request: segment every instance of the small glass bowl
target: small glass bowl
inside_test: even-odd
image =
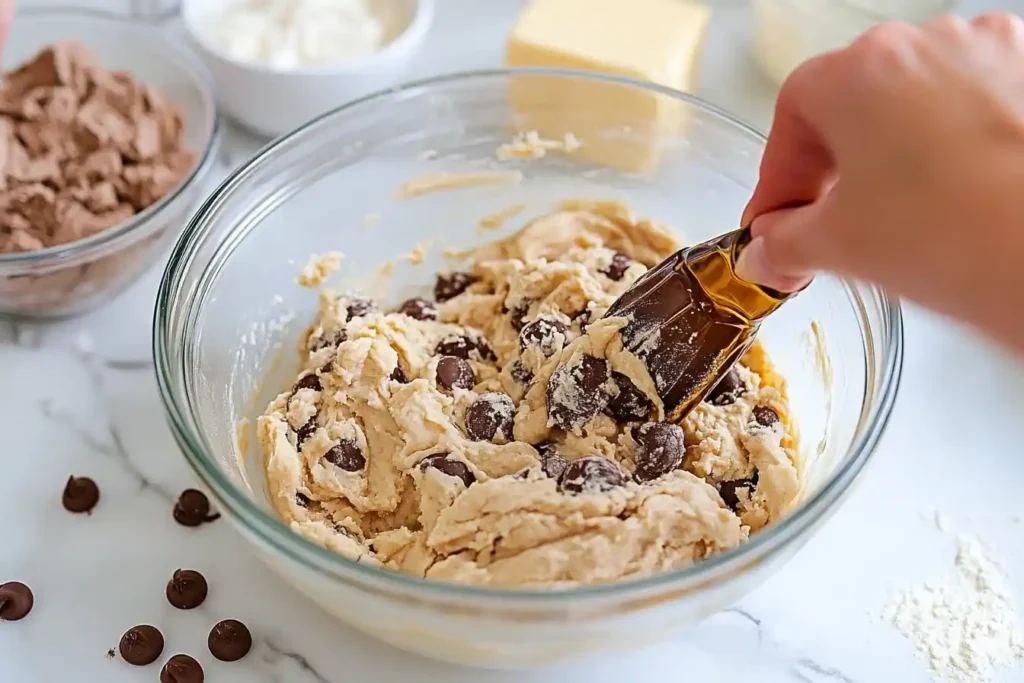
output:
[[[502,237],[565,198],[623,200],[639,215],[662,219],[696,242],[733,227],[756,181],[764,137],[701,100],[656,85],[591,73],[541,69],[453,74],[368,97],[330,112],[271,144],[231,175],[201,206],[173,251],[158,293],[154,327],[154,354],[162,399],[177,443],[223,513],[274,570],[335,616],[389,643],[431,657],[491,668],[536,667],[591,654],[647,646],[653,637],[667,637],[734,603],[791,557],[835,510],[873,453],[894,404],[902,360],[902,325],[899,304],[876,288],[823,275],[766,321],[760,337],[789,386],[791,410],[802,434],[800,456],[806,464],[805,488],[799,508],[743,545],[686,568],[614,584],[544,591],[473,587],[417,578],[346,559],[292,532],[272,511],[254,431],[256,417],[298,371],[295,343],[317,309],[317,294],[296,286],[296,275],[312,254],[343,250],[344,277],[371,282],[379,265],[432,239],[437,242],[421,265],[396,264],[387,304],[433,283],[432,272],[453,267],[445,248],[461,249]],[[499,160],[495,150],[512,138],[520,110],[509,100],[511,91],[537,94],[528,113],[550,124],[546,138],[576,137],[581,145],[576,152]],[[488,172],[520,171],[522,182],[474,186],[398,200],[395,192],[409,179],[425,174]],[[586,149],[608,159],[644,159],[651,162],[644,172],[625,172],[585,160]],[[480,232],[479,220],[525,202],[526,210],[499,228]],[[682,124],[672,134],[651,126],[651,111]],[[648,108],[592,106],[594,102],[623,103],[644,101]],[[597,129],[613,113],[619,124]]]
[[[755,58],[764,73],[780,85],[800,63],[820,54],[847,46],[858,36],[873,26],[888,21],[900,21],[919,24],[937,16],[951,12],[958,5],[955,0],[753,0],[753,49]]]
[[[79,313],[113,298],[135,280],[160,256],[186,222],[187,217],[203,192],[203,184],[215,162],[220,136],[211,79],[202,63],[190,52],[156,28],[143,22],[96,11],[62,8],[20,10],[5,43],[2,63],[10,67],[30,58],[47,45],[62,40],[75,40],[90,49],[107,69],[128,71],[141,81],[156,87],[183,110],[186,142],[198,155],[194,168],[178,187],[148,208],[118,226],[77,241],[37,251],[0,254],[0,314],[37,318],[60,317]]]

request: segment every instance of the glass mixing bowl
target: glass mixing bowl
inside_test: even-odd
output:
[[[176,441],[226,516],[274,570],[338,618],[388,642],[431,657],[487,667],[531,667],[598,652],[648,645],[652,634],[669,635],[737,601],[795,553],[835,510],[873,453],[893,406],[903,357],[900,305],[874,287],[824,276],[765,323],[761,338],[788,382],[792,411],[800,426],[807,485],[797,510],[739,547],[687,568],[624,583],[551,591],[476,588],[419,579],[347,560],[293,533],[271,512],[253,422],[271,398],[293,381],[298,365],[295,343],[317,308],[317,293],[296,286],[296,274],[313,252],[344,251],[344,277],[366,283],[379,265],[431,238],[437,242],[422,265],[397,264],[387,297],[409,296],[411,286],[429,286],[434,271],[451,267],[441,249],[467,247],[512,232],[531,211],[540,214],[565,197],[626,200],[639,214],[666,220],[693,241],[733,228],[754,184],[764,140],[758,132],[695,98],[640,82],[572,71],[529,70],[481,72],[437,78],[371,96],[330,112],[267,147],[223,183],[200,208],[175,247],[158,292],[153,344],[160,389]],[[546,97],[530,102],[532,120],[562,124],[582,142],[577,152],[498,160],[495,150],[510,139],[521,114],[510,99],[510,85],[520,92],[581,92],[608,102],[646,101],[671,114],[652,126],[649,109],[635,108],[636,118],[598,129],[623,113],[564,100],[545,118]],[[475,173],[500,170],[522,172],[522,182],[460,188],[399,200],[395,191],[405,182],[424,173]],[[620,161],[639,149],[656,149],[660,157],[643,173],[622,172],[580,157],[596,139],[595,149]],[[525,201],[529,210],[496,230],[480,232],[478,219]]]

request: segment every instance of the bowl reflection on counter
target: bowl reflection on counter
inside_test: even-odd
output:
[[[899,304],[872,287],[823,276],[766,322],[760,337],[788,382],[792,413],[799,422],[809,481],[799,509],[745,544],[690,567],[628,582],[548,591],[473,587],[423,580],[352,561],[294,534],[272,512],[251,426],[268,401],[293,379],[299,362],[293,346],[317,308],[316,295],[294,285],[297,269],[313,253],[343,250],[349,277],[369,276],[375,267],[433,236],[442,241],[422,266],[400,265],[388,294],[396,302],[412,285],[427,286],[432,272],[451,267],[439,251],[490,241],[522,224],[514,220],[484,236],[477,231],[477,220],[523,202],[539,214],[566,197],[626,200],[639,215],[656,217],[680,229],[690,242],[710,237],[735,222],[755,182],[764,140],[759,133],[696,98],[632,80],[561,70],[534,69],[469,73],[437,78],[365,98],[323,116],[269,146],[225,181],[201,208],[174,249],[158,295],[153,343],[161,392],[176,441],[225,514],[271,567],[325,610],[384,641],[427,656],[484,667],[523,668],[651,644],[652,633],[666,637],[737,601],[791,557],[834,511],[871,456],[892,409],[902,361],[902,326]],[[545,130],[547,136],[577,135],[584,146],[596,135],[622,140],[632,155],[638,144],[657,146],[657,162],[648,173],[621,172],[573,153],[498,160],[494,151],[511,138],[518,113],[508,97],[535,82],[543,88],[576,86],[612,99],[646,94],[684,123],[668,132],[641,119],[611,132],[595,130],[604,115],[584,105],[551,113],[564,130]],[[394,191],[411,178],[426,173],[468,173],[499,169],[522,171],[520,184],[468,187],[397,202]],[[823,383],[809,335],[813,321],[825,330],[833,381]],[[235,425],[248,419],[247,452],[240,452]],[[532,102],[534,121],[543,119],[542,103]]]

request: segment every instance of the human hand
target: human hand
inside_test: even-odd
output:
[[[1024,351],[1024,268],[1020,268],[1024,249],[1024,22],[1011,14],[989,14],[970,21],[944,16],[920,28],[894,22],[872,28],[848,48],[814,58],[797,69],[783,85],[762,163],[759,183],[744,213],[743,225],[751,224],[754,239],[742,253],[738,267],[741,277],[785,291],[795,291],[820,269],[873,282],[921,304],[976,325]]]

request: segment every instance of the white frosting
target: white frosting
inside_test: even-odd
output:
[[[279,69],[285,69],[343,63],[378,51],[388,40],[386,22],[372,9],[370,0],[230,0],[220,12],[211,15],[208,30],[211,40],[230,57],[243,62],[261,64]]]

